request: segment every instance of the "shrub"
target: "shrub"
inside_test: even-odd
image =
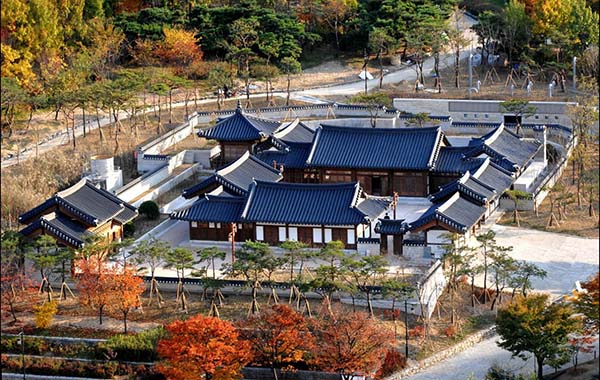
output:
[[[420,325],[419,325],[414,328],[409,330],[409,336],[412,337],[424,337],[425,331],[424,326]]]
[[[446,337],[454,337],[456,334],[456,328],[452,325],[451,325],[447,327],[443,330],[443,332]]]
[[[485,377],[486,380],[527,380],[531,379],[535,380],[536,378],[535,374],[526,375],[522,374],[515,374],[510,371],[503,368],[497,364],[493,364],[488,370]]]
[[[40,328],[45,329],[49,328],[53,320],[54,316],[58,310],[57,301],[50,301],[38,306],[34,306],[35,322],[36,327]]]
[[[126,223],[123,228],[124,233],[124,237],[128,238],[133,237],[133,236],[135,232],[136,228],[134,223],[130,221],[131,222]]]
[[[152,220],[158,219],[159,215],[160,217],[159,206],[153,201],[144,201],[140,206],[138,210],[140,214],[141,214]]]
[[[393,373],[406,367],[407,361],[406,357],[397,350],[392,348],[387,350],[384,361],[379,369],[376,374],[376,379],[381,379],[393,374]]]
[[[104,355],[110,357],[114,357],[119,360],[128,361],[134,361],[145,362],[157,360],[158,358],[156,351],[156,347],[158,340],[165,336],[164,328],[161,327],[148,330],[132,335],[126,335],[122,334],[116,335],[108,339],[106,343],[102,347]]]

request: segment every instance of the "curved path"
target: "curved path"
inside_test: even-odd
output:
[[[317,98],[318,96],[343,95],[352,95],[364,91],[364,80],[340,85],[328,86],[306,90],[291,92],[290,98],[310,103],[324,103],[324,101]],[[69,140],[68,132],[60,131],[42,140],[37,147],[38,154],[42,154],[59,146],[67,144]],[[383,83],[388,84],[398,83],[405,80],[413,81],[416,77],[416,71],[411,67],[405,67],[384,76]],[[36,156],[35,145],[30,145],[21,150],[19,155],[2,159],[1,164],[2,168],[8,167]],[[465,14],[464,20],[458,26],[463,29],[467,41],[471,42],[471,48],[478,39],[470,28],[477,20]],[[443,54],[440,58],[440,67],[443,68],[452,65],[454,54]],[[98,127],[97,119],[92,117],[86,123],[86,127],[91,131]],[[433,58],[428,58],[424,63],[424,73],[429,72],[433,67]],[[375,89],[379,83],[379,78],[368,81],[368,89]],[[83,123],[75,127],[75,137],[83,136]],[[111,123],[108,116],[100,118],[99,124],[103,127]],[[462,60],[467,58],[471,50],[465,49],[461,55]],[[212,98],[196,101],[200,104],[216,101]],[[126,112],[119,112],[120,119],[128,117]],[[173,107],[183,106],[184,102],[173,103]],[[285,97],[286,93],[276,92],[276,96]],[[250,97],[257,97],[264,96],[264,94],[251,94]],[[245,99],[245,96],[240,96],[236,99]],[[146,112],[154,110],[150,106]]]
[[[548,272],[546,279],[533,279],[533,285],[536,290],[550,293],[553,298],[570,293],[575,286],[575,281],[583,281],[599,270],[599,240],[583,238],[568,235],[521,228],[494,225],[492,229],[496,232],[496,240],[499,245],[515,247],[510,254],[514,259],[531,261]],[[419,373],[405,378],[409,380],[467,380],[472,376],[477,380],[485,378],[485,374],[491,365],[497,363],[506,368],[522,373],[528,373],[534,371],[534,361],[530,358],[525,361],[517,357],[512,357],[511,353],[497,346],[498,336],[494,336],[479,343],[470,348]],[[594,353],[580,353],[579,362],[593,359]],[[553,369],[546,367],[545,373],[552,373]],[[596,350],[598,353],[598,342],[596,342]]]

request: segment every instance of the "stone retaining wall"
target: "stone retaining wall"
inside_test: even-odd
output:
[[[415,364],[391,375],[384,380],[399,380],[420,372],[429,367],[471,347],[480,342],[495,335],[496,333],[496,328],[494,326],[470,335],[457,344],[429,357],[423,360],[419,361]]]

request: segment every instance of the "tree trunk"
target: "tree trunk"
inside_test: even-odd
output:
[[[76,127],[75,122],[75,115],[73,112],[72,125],[72,129],[73,147],[74,151],[76,148],[76,138],[75,131]]]
[[[127,329],[127,319],[128,309],[126,312],[124,309],[123,314],[124,331],[124,334],[127,334],[128,330]]]
[[[85,103],[83,103],[82,106],[82,119],[83,125],[82,123],[83,131],[83,137],[86,137],[86,118],[85,107]]]
[[[99,324],[102,325],[103,321],[103,313],[104,305],[102,305],[98,308],[99,316]]]
[[[374,313],[371,300],[371,296],[370,292],[366,292],[367,300],[367,305],[369,314],[371,317],[372,318],[374,317]]]
[[[291,79],[289,74],[288,73],[287,80],[287,91],[286,102],[286,106],[289,106],[290,96],[290,85]]]
[[[474,279],[475,275],[471,276],[471,307],[475,308],[474,297]]]
[[[537,368],[537,376],[538,380],[544,380],[543,373],[543,358],[540,358],[536,356]]]
[[[339,34],[338,27],[338,17],[337,14],[334,23],[335,32],[336,46],[336,56],[339,54],[340,50]]]
[[[455,54],[455,86],[456,88],[460,88],[460,47],[457,47]]]
[[[99,112],[98,106],[96,104],[96,117],[99,134],[100,138],[100,142],[103,143],[104,141],[104,136],[103,132],[101,128]]]
[[[487,251],[486,253],[484,248],[484,275],[483,288],[484,286],[483,293],[483,304],[487,303],[486,302],[487,296]]]
[[[380,73],[379,88],[382,88],[383,86],[383,76],[384,74],[383,69],[382,54],[381,49],[378,54],[379,56]]]

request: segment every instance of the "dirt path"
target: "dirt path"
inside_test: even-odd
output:
[[[70,315],[61,315],[59,314],[54,317],[51,327],[66,328],[76,328],[100,330],[104,330],[118,332],[123,332],[123,321],[112,317],[107,316],[103,317],[103,322],[101,326],[97,316],[88,316],[80,315],[76,316]],[[160,323],[150,322],[137,322],[127,320],[128,331],[137,332],[160,326]],[[30,313],[17,313],[18,325],[35,326],[34,314]],[[13,326],[8,323],[2,322],[2,331]]]

